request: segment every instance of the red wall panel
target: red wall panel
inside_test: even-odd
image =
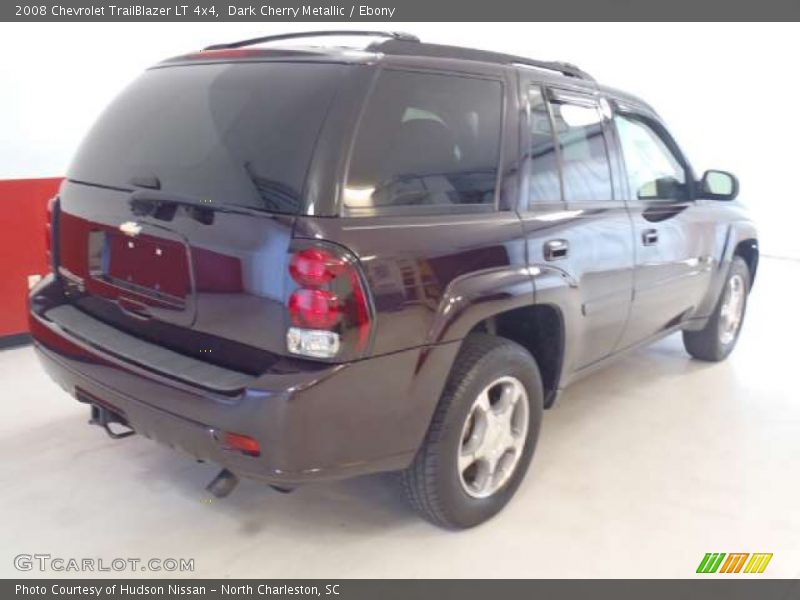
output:
[[[39,274],[44,275],[48,270],[45,255],[45,226],[47,201],[57,193],[62,178],[0,180],[0,336],[14,335],[27,332],[26,303],[29,275]]]

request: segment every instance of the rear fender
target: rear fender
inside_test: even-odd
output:
[[[504,267],[487,269],[463,275],[453,280],[445,291],[437,308],[436,316],[427,337],[426,344],[437,344],[461,340],[480,322],[494,315],[513,309],[531,305],[534,301],[534,285],[531,271],[526,267]]]
[[[541,304],[552,305],[561,316],[564,333],[564,353],[560,360],[561,368],[557,388],[563,387],[563,374],[573,371],[575,342],[582,334],[581,303],[577,281],[567,272],[549,265],[537,265],[532,267],[491,269],[469,274],[454,280],[448,288],[437,310],[437,317],[428,338],[428,344],[435,344],[461,340],[481,322],[489,318],[511,310]]]
[[[578,281],[566,271],[550,265],[537,265],[530,268],[535,286],[535,304],[540,305],[547,305],[555,307],[562,318],[563,342],[563,355],[560,362],[561,366],[553,387],[557,390],[562,390],[569,382],[570,374],[574,372],[576,368],[578,342],[584,334],[584,321],[582,313],[582,303]]]

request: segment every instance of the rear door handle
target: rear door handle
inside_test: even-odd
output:
[[[559,260],[565,258],[568,254],[568,250],[569,246],[567,241],[563,239],[556,239],[545,242],[544,247],[544,258],[549,261]]]
[[[652,246],[657,244],[658,240],[658,231],[655,229],[647,229],[642,232],[642,242],[644,246]]]

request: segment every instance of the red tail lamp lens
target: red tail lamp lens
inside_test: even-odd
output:
[[[343,260],[324,249],[318,248],[306,248],[293,255],[289,267],[292,278],[300,285],[312,287],[322,287],[343,273],[346,269],[346,265]]]
[[[224,444],[227,448],[239,451],[250,456],[260,456],[261,452],[259,442],[253,438],[247,435],[229,432],[225,432],[223,440]]]
[[[289,295],[287,309],[290,325],[287,331],[287,349],[292,353],[314,358],[333,358],[338,355],[346,357],[356,356],[365,349],[368,343],[371,329],[371,310],[368,293],[362,280],[358,262],[350,253],[331,244],[320,244],[299,249],[291,256],[288,267],[291,278],[299,287]]]
[[[331,329],[338,321],[341,314],[341,306],[336,296],[328,290],[308,289],[297,289],[290,297],[288,305],[289,313],[293,324],[302,327],[308,327],[314,329]]]

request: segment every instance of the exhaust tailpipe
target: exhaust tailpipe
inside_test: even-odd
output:
[[[218,498],[223,498],[229,495],[239,483],[239,478],[233,473],[224,467],[206,487],[206,490],[214,496]]]

